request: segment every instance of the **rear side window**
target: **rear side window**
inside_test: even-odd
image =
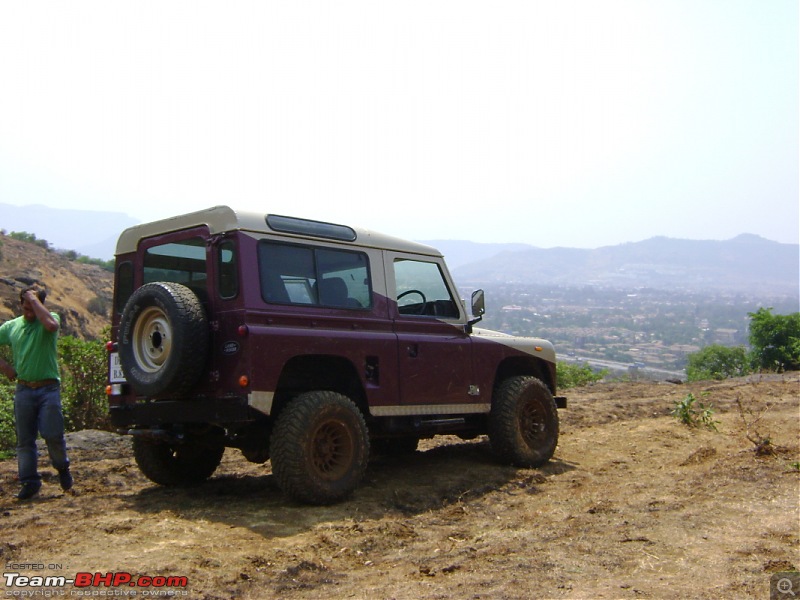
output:
[[[260,282],[263,299],[268,303],[307,305],[339,308],[362,309],[371,307],[371,283],[367,256],[360,252],[294,245],[262,241],[259,245],[258,251]]]
[[[115,289],[115,311],[121,314],[124,309],[125,305],[132,294],[134,290],[134,272],[132,263],[127,261],[120,264],[117,270]]]
[[[236,247],[233,241],[227,240],[220,243],[217,252],[218,288],[220,297],[228,299],[237,296],[239,289],[236,254]]]

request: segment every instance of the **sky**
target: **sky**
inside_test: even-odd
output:
[[[798,0],[688,0],[362,1],[159,1],[117,2],[72,1],[0,3],[0,203],[122,212],[142,222],[217,205],[352,224],[410,239],[525,243],[540,247],[598,247],[662,236],[692,239],[728,239],[747,232],[788,244],[800,241]]]

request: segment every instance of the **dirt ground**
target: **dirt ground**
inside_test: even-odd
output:
[[[771,575],[800,568],[800,451],[800,373],[681,385],[643,382],[605,383],[569,392],[569,408],[561,412],[561,439],[553,461],[540,470],[517,469],[493,463],[484,438],[468,442],[448,437],[426,440],[412,457],[374,459],[363,484],[350,500],[328,508],[296,505],[280,493],[267,465],[248,464],[238,451],[228,450],[216,475],[202,486],[186,490],[164,489],[145,480],[133,462],[128,438],[102,432],[81,432],[68,436],[76,481],[75,494],[63,494],[44,456],[41,461],[45,484],[37,500],[17,502],[16,462],[0,461],[0,554],[5,572],[30,576],[74,578],[77,573],[129,573],[134,577],[187,577],[187,586],[141,587],[57,587],[32,578],[28,587],[10,585],[6,574],[4,597],[76,595],[129,597],[153,594],[205,599],[306,598],[408,599],[412,598],[768,598]],[[690,393],[714,407],[719,432],[685,426],[669,415],[674,403]],[[771,444],[759,449],[753,441],[769,437]]]

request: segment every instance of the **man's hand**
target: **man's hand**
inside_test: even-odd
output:
[[[30,308],[30,316],[26,315],[28,319],[36,318],[41,321],[45,328],[50,332],[54,332],[59,329],[59,325],[47,309],[38,298],[36,289],[27,290],[22,296],[23,304],[23,312],[25,312],[25,302]]]

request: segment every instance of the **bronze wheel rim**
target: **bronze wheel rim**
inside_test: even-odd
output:
[[[319,477],[330,480],[337,480],[346,474],[352,463],[355,445],[352,435],[346,425],[340,421],[331,420],[323,423],[317,428],[312,438],[311,457],[312,467]]]

